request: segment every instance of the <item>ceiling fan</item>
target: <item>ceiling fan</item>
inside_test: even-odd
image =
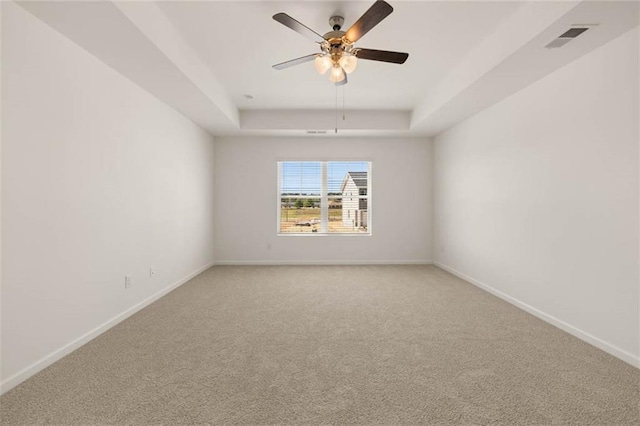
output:
[[[330,80],[337,85],[343,85],[347,83],[347,75],[355,70],[358,59],[372,60],[392,63],[403,64],[408,58],[408,53],[360,48],[353,46],[357,41],[389,15],[393,12],[393,7],[383,0],[378,0],[346,31],[340,31],[345,19],[340,16],[332,16],[329,21],[333,30],[325,34],[321,35],[284,13],[279,13],[273,16],[273,19],[319,44],[320,52],[294,59],[274,65],[273,69],[280,70],[314,60],[316,69],[320,74],[324,74],[331,69]]]

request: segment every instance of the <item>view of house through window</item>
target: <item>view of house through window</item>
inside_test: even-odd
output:
[[[306,233],[327,234],[354,234],[371,235],[371,226],[370,198],[371,194],[371,163],[363,161],[340,161],[322,162],[300,161],[286,161],[278,163],[278,195],[279,209],[278,232],[282,234],[302,234]]]

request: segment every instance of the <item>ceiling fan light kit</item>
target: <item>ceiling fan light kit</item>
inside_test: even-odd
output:
[[[335,82],[333,83],[338,83],[344,80],[346,77],[344,70],[341,67],[333,65],[330,75],[330,81]]]
[[[357,63],[357,57],[350,53],[344,52],[338,62],[339,64],[347,74],[351,73],[356,69]]]
[[[307,37],[319,44],[321,52],[298,58],[274,65],[273,68],[280,70],[313,60],[317,72],[322,75],[330,70],[329,80],[339,86],[347,83],[346,75],[351,73],[357,68],[358,58],[362,59],[401,64],[407,60],[409,53],[395,52],[353,47],[358,40],[390,14],[394,10],[389,4],[382,0],[377,0],[346,32],[340,31],[345,19],[340,16],[331,16],[329,23],[333,30],[322,36],[284,13],[279,13],[273,16],[274,20]]]
[[[321,75],[325,74],[332,66],[333,65],[330,57],[326,55],[318,55],[315,60],[315,67],[318,73]]]

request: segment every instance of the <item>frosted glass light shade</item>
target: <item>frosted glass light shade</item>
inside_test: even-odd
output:
[[[339,66],[334,66],[331,71],[330,76],[330,81],[334,82],[335,83],[342,81],[345,79],[345,74],[343,69]]]
[[[332,64],[331,58],[327,55],[323,55],[325,56],[320,56],[316,57],[315,62],[314,60],[315,67],[318,73],[322,75],[324,74],[331,68]]]
[[[347,53],[343,54],[339,61],[339,65],[343,68],[346,73],[349,74],[353,72],[356,68],[357,64],[357,57],[351,54]]]

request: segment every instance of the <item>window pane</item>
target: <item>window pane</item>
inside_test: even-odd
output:
[[[280,225],[280,233],[307,233],[318,232],[320,229],[320,198],[315,198],[281,197]]]
[[[329,200],[329,233],[368,233],[369,221],[367,189],[368,191],[368,176],[369,162],[330,162],[327,166],[327,180]]]
[[[281,172],[280,195],[295,195],[302,196],[306,195],[317,196],[321,196],[321,184],[322,178],[320,162],[281,162]]]

